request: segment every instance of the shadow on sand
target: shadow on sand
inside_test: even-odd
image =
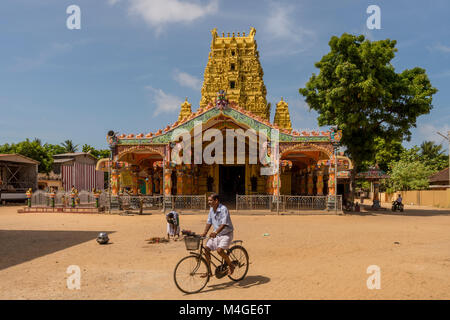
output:
[[[235,281],[231,281],[224,283],[209,285],[203,290],[198,294],[204,293],[231,288],[240,288],[244,289],[259,285],[261,285],[270,282],[270,278],[264,276],[258,275],[256,276],[248,276],[246,277],[242,280],[237,282]]]
[[[438,216],[450,216],[450,210],[446,210],[438,209],[433,210],[433,208],[405,208],[403,212],[395,211],[394,213],[389,206],[389,208],[383,207],[387,210],[380,209],[376,210],[371,209],[371,205],[362,205],[361,208],[364,209],[360,212],[350,212],[344,211],[344,215],[351,215],[372,216],[381,215],[404,216],[419,216],[423,217]]]
[[[55,252],[78,244],[96,239],[99,233],[105,231],[57,231],[35,230],[0,230],[0,270]],[[106,231],[109,234],[114,232]]]

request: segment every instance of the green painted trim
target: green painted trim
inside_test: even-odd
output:
[[[118,145],[156,145],[167,144],[171,142],[173,133],[176,129],[183,129],[189,131],[193,129],[196,121],[200,121],[204,123],[217,116],[222,112],[223,114],[232,118],[239,123],[246,125],[258,132],[260,130],[266,130],[270,140],[270,138],[273,128],[250,117],[232,108],[226,108],[221,111],[216,108],[211,108],[211,109],[200,115],[167,132],[152,138],[132,139],[118,139]],[[326,136],[294,136],[280,132],[280,142],[330,142],[330,138]]]

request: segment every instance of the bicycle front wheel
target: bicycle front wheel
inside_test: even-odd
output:
[[[235,267],[233,274],[228,276],[231,280],[235,281],[239,281],[243,279],[246,275],[248,271],[249,265],[249,257],[247,252],[245,248],[241,246],[237,245],[230,248],[229,253],[229,257],[232,263]]]
[[[201,257],[192,255],[184,258],[179,261],[175,268],[174,273],[174,280],[176,285],[179,290],[185,293],[189,294],[196,293],[200,291],[205,287],[209,280],[209,276],[208,267],[206,261]]]

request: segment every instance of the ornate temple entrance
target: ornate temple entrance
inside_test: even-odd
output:
[[[236,194],[245,194],[245,165],[219,165],[219,193],[221,197],[221,201],[227,205],[234,208],[236,199]]]

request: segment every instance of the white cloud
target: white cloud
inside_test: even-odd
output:
[[[67,43],[53,43],[44,49],[36,55],[31,57],[15,57],[16,62],[11,68],[12,71],[21,72],[29,71],[37,68],[48,63],[52,59],[58,56],[67,52],[71,51],[73,47],[73,44]]]
[[[434,51],[440,51],[446,53],[450,53],[450,47],[443,45],[439,43],[440,44],[438,44],[431,48]]]
[[[180,107],[183,101],[176,96],[169,94],[165,93],[162,89],[157,89],[149,86],[144,87],[150,92],[152,99],[155,104],[156,108],[154,112],[154,117],[162,113],[171,113],[180,109]]]
[[[202,81],[198,78],[187,73],[176,70],[174,75],[174,79],[182,86],[190,88],[194,90],[200,90],[202,85]]]
[[[447,132],[450,131],[450,127],[448,124],[437,126],[433,124],[429,123],[425,123],[427,124],[420,125],[417,129],[419,134],[423,141],[432,141],[438,144],[442,144],[444,148],[447,148],[448,144],[448,142],[441,136],[436,133],[439,132],[444,135],[447,135]]]
[[[271,3],[269,6],[269,15],[264,24],[263,36],[267,34],[268,38],[267,41],[270,46],[265,53],[265,55],[293,55],[304,51],[313,46],[316,38],[316,33],[297,24],[292,14],[296,8],[292,6],[281,7],[278,3]]]
[[[156,28],[156,33],[159,34],[162,32],[164,26],[170,23],[188,23],[207,15],[218,13],[218,4],[219,0],[210,0],[205,4],[196,3],[187,1],[175,0],[128,0],[129,4],[128,11],[130,15],[139,17],[152,27]],[[112,6],[120,0],[107,0]]]

